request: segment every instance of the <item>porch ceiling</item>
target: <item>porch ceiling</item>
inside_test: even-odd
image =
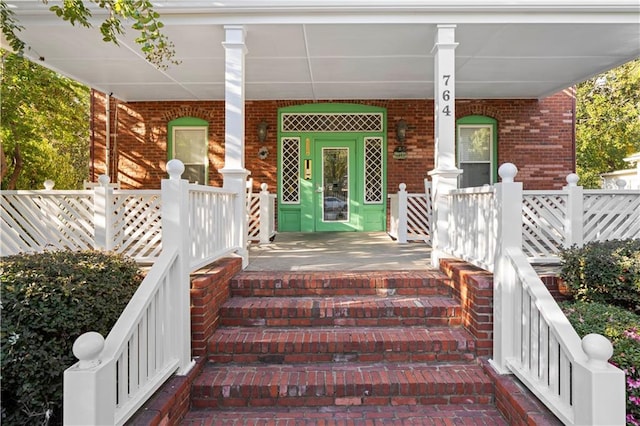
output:
[[[342,99],[410,99],[433,98],[433,47],[437,24],[456,24],[456,94],[458,98],[541,98],[640,56],[640,3],[636,0],[555,0],[485,1],[463,0],[304,0],[154,1],[165,25],[165,32],[175,44],[180,65],[161,71],[147,63],[140,54],[131,29],[120,41],[119,47],[103,42],[98,30],[73,27],[54,16],[40,0],[4,0],[16,13],[24,29],[20,35],[30,48],[26,53],[30,58],[81,82],[126,101],[159,100],[224,100],[224,24],[242,24],[246,26],[246,100],[286,99],[331,100]]]

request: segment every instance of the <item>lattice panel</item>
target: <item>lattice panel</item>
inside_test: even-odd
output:
[[[2,246],[1,255],[15,254],[21,252],[38,252],[44,249],[55,249],[84,250],[93,248],[93,195],[86,191],[70,193],[58,191],[54,194],[47,194],[34,191],[20,191],[13,194],[3,194],[0,212],[1,216]]]
[[[379,132],[383,131],[383,113],[287,113],[282,115],[282,132],[289,132]]]
[[[113,249],[118,252],[134,258],[139,261],[151,261],[160,255],[162,235],[161,226],[161,195],[159,191],[137,191],[114,191],[113,203],[114,218],[113,227]]]
[[[526,255],[530,257],[550,257],[554,256],[561,250],[564,245],[564,224],[567,211],[567,199],[565,195],[559,193],[551,194],[525,194],[523,196],[523,250]]]
[[[252,194],[250,205],[248,207],[248,234],[249,240],[254,241],[259,241],[260,227],[260,192]]]
[[[376,137],[369,137],[364,139],[365,147],[365,154],[364,189],[365,193],[364,200],[366,204],[381,203],[383,200],[383,144],[382,138]]]
[[[615,194],[609,193],[584,193],[584,242],[620,239],[635,239],[640,238],[640,216],[638,212],[640,208],[640,194],[636,191],[627,193],[617,190]]]
[[[300,183],[299,179],[300,163],[300,138],[283,138],[281,143],[282,151],[281,159],[282,163],[281,201],[286,204],[295,204],[300,202]]]
[[[431,228],[432,211],[430,194],[409,194],[407,200],[407,240],[421,240],[429,244],[431,243],[431,237],[432,233]]]

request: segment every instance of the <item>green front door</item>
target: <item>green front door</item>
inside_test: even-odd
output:
[[[278,142],[278,232],[373,231],[386,231],[386,125],[386,112],[384,108],[360,105],[327,103],[300,105],[279,109]]]
[[[333,141],[317,140],[315,144],[315,161],[318,165],[313,178],[315,231],[353,231],[358,230],[358,223],[355,206],[356,202],[354,198],[355,191],[356,163],[355,140],[343,140]]]

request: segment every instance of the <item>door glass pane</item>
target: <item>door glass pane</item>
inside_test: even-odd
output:
[[[174,158],[181,160],[185,166],[185,172],[182,177],[193,183],[196,182],[200,184],[207,184],[206,174],[207,154],[207,127],[191,127],[189,128],[174,128],[173,142],[174,150]]]
[[[322,154],[323,190],[323,217],[324,221],[347,221],[349,217],[349,170],[348,166],[349,162],[349,152],[348,148],[323,148]]]

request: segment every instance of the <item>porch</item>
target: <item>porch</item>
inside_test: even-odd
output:
[[[423,242],[414,242],[400,245],[385,232],[335,232],[313,233],[284,232],[278,234],[270,244],[252,244],[249,248],[249,264],[244,271],[364,271],[425,270],[431,268],[431,248]]]

